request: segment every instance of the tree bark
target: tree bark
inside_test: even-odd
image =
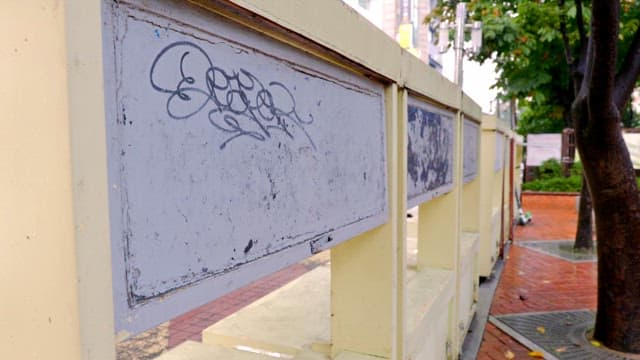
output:
[[[613,349],[626,352],[640,353],[640,277],[640,247],[637,240],[640,233],[640,201],[633,171],[627,150],[621,135],[621,128],[617,126],[618,137],[608,136],[608,144],[604,145],[602,141],[587,141],[583,150],[583,158],[595,159],[584,166],[591,187],[596,219],[598,266],[598,303],[594,338],[600,341],[606,346]],[[611,114],[602,119],[608,121],[619,120],[619,116]]]
[[[579,62],[572,54],[567,27],[567,16],[563,11],[560,19],[560,30],[568,72],[572,80],[572,85],[568,91],[571,95],[571,104],[575,101],[577,93],[579,92],[584,75],[587,53],[587,41],[582,10],[582,4],[581,0],[576,0],[575,4],[576,8],[576,21],[579,34],[579,41],[580,47]],[[586,179],[583,174],[583,184],[579,201],[577,230],[573,246],[574,250],[590,250],[594,248],[593,239],[593,221],[591,196],[587,184]],[[569,110],[564,112],[569,116],[570,121],[568,126],[573,128],[573,122],[572,104],[568,105]],[[565,4],[565,0],[558,0],[559,7],[564,11]],[[569,176],[569,170],[563,162],[563,169],[565,172],[565,176]],[[579,116],[587,116],[586,112],[581,111]]]
[[[574,250],[592,250],[594,246],[593,237],[593,230],[592,207],[591,197],[585,177],[583,175],[583,183],[579,199],[578,220],[576,234],[574,244],[573,246]]]
[[[591,36],[588,47],[588,60],[584,79],[579,93],[574,104],[574,117],[577,143],[591,194],[596,217],[598,264],[598,303],[594,337],[608,347],[618,351],[640,353],[640,272],[640,243],[638,239],[640,232],[640,198],[630,157],[622,136],[620,122],[621,116],[614,100],[614,90],[620,10],[620,1],[592,0]]]

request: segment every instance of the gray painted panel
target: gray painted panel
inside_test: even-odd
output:
[[[136,333],[222,295],[234,289],[385,222],[387,217],[384,99],[382,85],[317,60],[301,52],[181,2],[163,1],[152,3],[153,9],[144,8],[143,1],[117,4],[105,1],[105,80],[107,104],[110,198],[117,331]]]
[[[479,140],[480,136],[480,126],[473,121],[465,119],[464,121],[463,136],[464,141],[463,144],[464,149],[463,158],[463,175],[465,183],[472,181],[477,177],[478,171],[478,158],[480,150],[480,144]]]
[[[495,133],[496,140],[495,153],[494,170],[497,171],[502,170],[504,166],[505,146],[505,138],[503,134],[499,132]]]
[[[409,98],[408,107],[408,175],[407,181],[408,207],[412,207],[448,192],[453,188],[453,159],[455,138],[454,133],[454,114],[439,109],[415,98]]]

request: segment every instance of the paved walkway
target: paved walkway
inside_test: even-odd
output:
[[[545,311],[582,309],[596,309],[596,262],[576,263],[551,256],[521,245],[523,241],[540,240],[564,240],[573,238],[577,220],[575,196],[540,196],[524,194],[522,207],[533,214],[533,222],[525,226],[517,226],[514,236],[514,242],[510,249],[490,310],[490,315],[496,315]],[[221,319],[296,278],[316,266],[327,261],[326,255],[320,255],[266,277],[244,288],[240,289],[143,334],[118,346],[119,359],[136,360],[153,359],[164,350],[171,348],[186,340],[200,341],[202,330]],[[490,323],[487,323],[477,359],[529,359],[528,349]]]
[[[117,345],[117,360],[149,360],[154,359],[163,352],[176,346],[187,340],[201,341],[202,331],[218,321],[232,314],[267,294],[281,287],[312,269],[329,261],[329,252],[323,252],[252,283],[191,311],[155,328],[149,330]]]
[[[520,245],[521,242],[529,240],[557,240],[572,239],[575,233],[577,217],[576,208],[576,198],[572,196],[537,196],[524,194],[523,199],[524,211],[531,211],[533,215],[533,222],[525,226],[518,226],[514,235],[514,243],[511,247],[489,314],[494,315],[546,311],[585,309],[596,309],[596,288],[597,270],[595,262],[587,262],[577,263],[557,258]],[[478,359],[528,359],[529,350],[490,323],[487,323],[482,343],[478,355]]]

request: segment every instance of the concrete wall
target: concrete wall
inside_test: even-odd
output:
[[[491,275],[491,271],[500,254],[501,248],[509,238],[515,212],[510,208],[510,204],[515,204],[514,195],[516,190],[520,191],[520,181],[515,178],[519,176],[519,162],[522,152],[522,140],[508,127],[508,123],[494,116],[484,115],[482,123],[482,141],[481,150],[482,164],[480,172],[481,184],[481,193],[479,197],[480,217],[480,242],[478,263],[480,276],[487,277]],[[514,153],[511,153],[511,141],[514,141]],[[514,176],[514,181],[510,181],[510,176]]]
[[[0,155],[4,185],[2,198],[3,230],[2,255],[3,293],[0,337],[7,340],[0,351],[0,358],[15,359],[65,359],[114,358],[114,340],[106,175],[104,146],[105,142],[100,19],[100,3],[79,1],[58,2],[36,1],[27,3],[8,1],[1,4],[3,38],[8,45],[0,59],[2,71],[8,85],[3,90],[2,145]]]
[[[224,19],[246,31],[309,57],[310,61],[336,68],[347,75],[375,84],[384,100],[380,108],[384,122],[386,188],[383,224],[366,232],[353,232],[343,244],[332,249],[331,276],[331,356],[338,358],[352,352],[390,359],[456,357],[472,312],[477,247],[473,236],[463,238],[462,231],[483,234],[474,211],[465,212],[485,191],[485,157],[491,158],[488,169],[495,173],[493,147],[486,157],[483,143],[478,178],[463,186],[463,118],[481,122],[481,110],[460,89],[406,51],[340,1],[315,2],[256,0],[171,2],[204,19]],[[114,359],[114,341],[129,335],[126,330],[116,334],[114,287],[126,274],[111,260],[120,255],[112,244],[122,238],[114,230],[113,199],[108,198],[115,185],[109,176],[110,153],[109,116],[120,87],[114,87],[113,61],[105,62],[103,40],[115,34],[106,34],[104,9],[115,3],[107,0],[61,1],[3,2],[0,8],[5,45],[0,60],[3,78],[9,80],[1,98],[4,120],[0,126],[1,199],[0,211],[4,222],[0,258],[3,298],[0,308],[0,338],[7,340],[0,350],[2,359]],[[407,141],[410,96],[452,117],[452,186],[429,201],[420,203],[417,237],[417,259],[414,267],[407,263],[406,225],[408,168]],[[164,7],[170,2],[123,1],[119,3]],[[195,303],[175,301],[173,311],[188,311]],[[495,199],[503,197],[487,191],[493,208]],[[437,350],[424,347],[425,335]],[[124,301],[119,292],[115,291],[116,303]],[[265,272],[276,270],[276,266],[263,268]],[[198,301],[212,300],[203,295]],[[435,329],[427,325],[442,324]]]
[[[0,12],[3,46],[0,57],[0,72],[4,82],[0,99],[3,119],[0,123],[0,211],[2,222],[0,233],[0,291],[3,295],[0,301],[0,336],[4,345],[0,349],[0,359],[39,358],[74,359],[79,357],[80,343],[74,233],[73,224],[68,95],[65,69],[67,65],[65,27],[65,10],[63,4],[46,1],[7,1],[0,4]]]

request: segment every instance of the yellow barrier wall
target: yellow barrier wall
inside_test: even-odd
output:
[[[3,79],[9,79],[0,98],[4,118],[0,126],[0,215],[3,220],[0,247],[0,272],[2,299],[0,310],[0,359],[115,359],[114,338],[127,334],[114,334],[107,188],[102,49],[101,0],[55,2],[35,0],[30,2],[6,1],[0,5],[3,45],[0,67]],[[462,116],[480,120],[481,108],[451,82],[406,51],[340,1],[252,0],[213,1],[189,0],[184,6],[200,6],[351,71],[368,76],[385,85],[389,184],[389,222],[332,250],[332,355],[337,358],[350,351],[390,359],[456,357],[465,334],[457,326],[470,315],[460,313],[458,304],[469,304],[469,277],[460,275],[460,268],[475,269],[476,259],[461,259],[462,207],[473,206],[472,201],[463,202],[461,124]],[[410,92],[437,106],[456,113],[455,183],[453,191],[420,206],[418,241],[418,267],[408,276],[406,260],[406,146],[407,100]],[[481,191],[479,229],[481,242],[487,238],[487,207],[499,206],[493,179],[485,175],[485,157],[493,158],[491,145],[486,145],[484,118],[479,183],[468,184],[470,193]],[[424,348],[426,336],[439,349]],[[431,320],[442,325],[434,329],[427,326]],[[468,231],[478,225],[470,219]],[[497,129],[487,124],[487,133]]]
[[[0,227],[0,338],[0,359],[78,359],[80,355],[80,338],[72,194],[70,144],[70,128],[66,70],[67,64],[65,26],[65,10],[62,2],[40,1],[3,1],[0,5],[0,27],[3,46],[0,52],[0,75],[4,82],[0,99],[2,118],[0,123],[0,216],[2,223]]]

